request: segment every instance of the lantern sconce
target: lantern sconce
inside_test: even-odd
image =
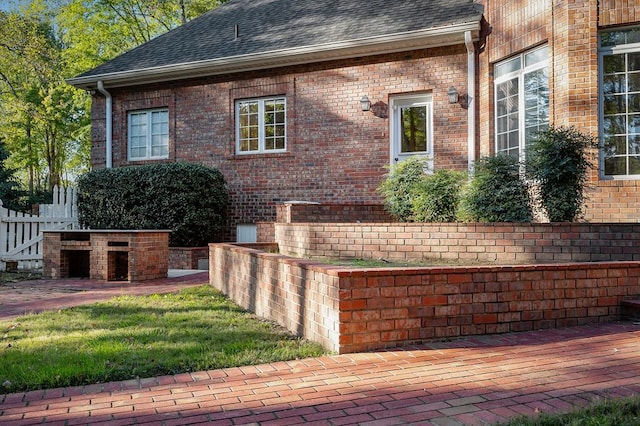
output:
[[[370,111],[371,107],[371,102],[367,96],[365,95],[364,94],[360,100],[360,102],[362,111],[365,112]]]
[[[451,104],[459,103],[458,102],[458,97],[459,99],[458,93],[455,87],[453,86],[451,86],[448,91],[447,93],[450,105]]]

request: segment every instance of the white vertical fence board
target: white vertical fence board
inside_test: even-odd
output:
[[[55,186],[53,192],[53,203],[48,205],[39,205],[39,215],[33,215],[12,211],[3,207],[0,199],[0,270],[6,270],[6,261],[17,261],[19,269],[37,269],[42,267],[43,253],[42,241],[44,230],[54,230],[78,229],[77,200],[77,189],[72,187],[66,188]]]

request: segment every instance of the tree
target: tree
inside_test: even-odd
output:
[[[3,207],[15,210],[21,210],[20,199],[23,195],[22,191],[19,189],[19,185],[14,176],[14,170],[9,169],[6,165],[6,159],[8,158],[9,154],[1,138],[0,139],[0,199],[3,205]]]
[[[16,174],[33,195],[72,179],[90,168],[90,95],[67,85],[64,80],[94,67],[215,7],[225,0],[32,0],[26,7],[11,13],[0,12],[0,133],[10,154],[7,163],[16,170]]]
[[[77,148],[90,143],[86,132],[79,131],[81,126],[89,126],[89,120],[85,112],[87,104],[86,95],[65,84],[65,65],[62,53],[62,45],[58,42],[51,17],[39,2],[33,2],[32,7],[21,13],[0,14],[0,76],[0,99],[4,113],[0,120],[0,128],[11,154],[8,161],[17,169],[22,170],[30,193],[35,193],[44,189],[49,190],[54,186],[62,183],[69,164],[73,163]]]

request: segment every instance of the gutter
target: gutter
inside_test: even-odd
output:
[[[307,46],[212,59],[147,68],[75,77],[67,80],[69,84],[79,88],[92,89],[99,80],[111,87],[120,87],[210,76],[236,72],[241,72],[318,62],[414,50],[459,44],[465,42],[466,33],[474,34],[475,39],[479,40],[480,22],[470,22],[398,34],[389,34],[354,40]]]
[[[99,80],[97,83],[97,88],[99,92],[105,96],[106,102],[106,111],[105,115],[106,127],[106,168],[112,168],[112,120],[112,96],[104,87],[103,81]]]
[[[471,174],[473,174],[475,164],[476,150],[476,119],[475,92],[476,94],[475,81],[476,75],[475,68],[475,48],[470,30],[464,33],[465,39],[465,43],[467,50],[468,71],[467,72],[468,77],[467,90],[468,132],[468,169]]]

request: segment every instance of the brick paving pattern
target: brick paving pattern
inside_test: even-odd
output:
[[[451,425],[488,425],[522,414],[564,411],[600,398],[632,395],[640,392],[640,326],[629,321],[561,329],[478,337],[394,350],[325,357],[92,385],[0,395],[0,425],[52,424],[69,425],[118,425],[143,424],[182,425],[204,423],[223,425],[247,424],[270,425],[312,424],[317,425],[394,425],[398,424]],[[178,284],[157,282],[157,289],[163,288]]]

